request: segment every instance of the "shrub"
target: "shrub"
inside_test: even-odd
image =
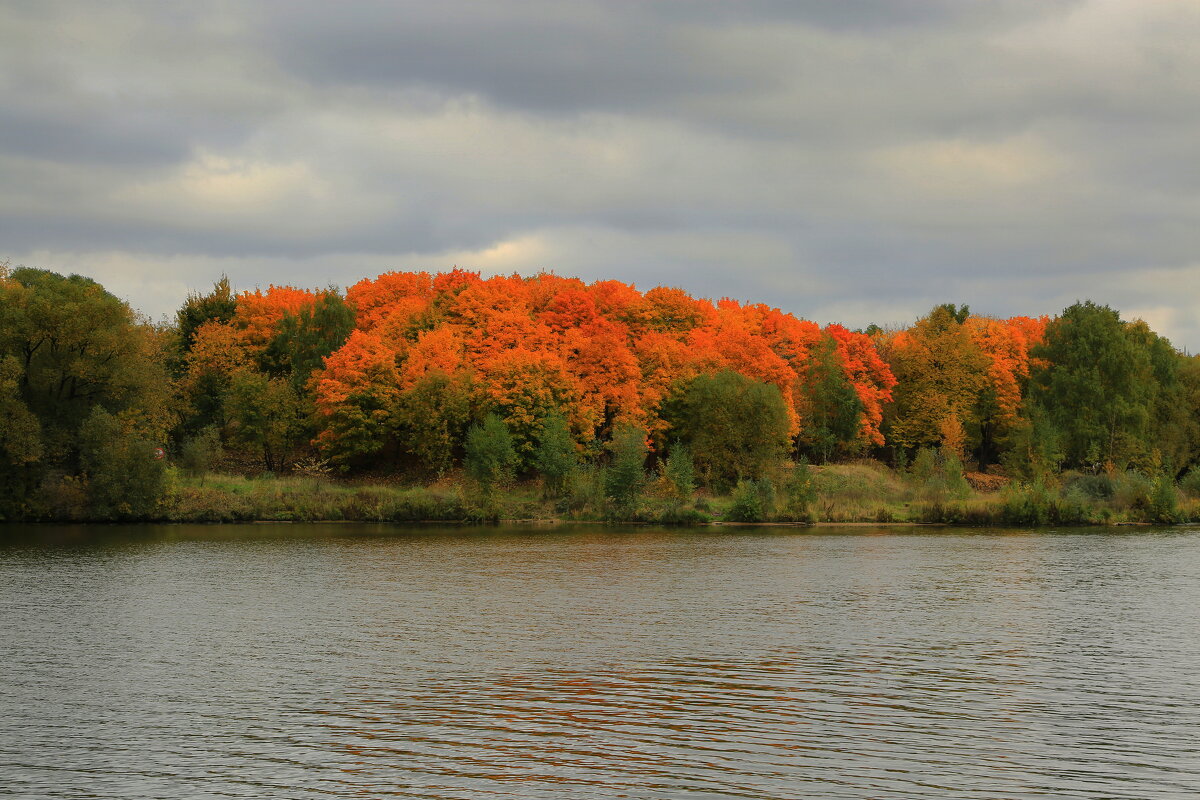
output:
[[[512,438],[502,420],[496,414],[488,414],[482,424],[472,425],[467,435],[464,465],[468,474],[477,484],[484,503],[490,503],[496,488],[512,480],[517,461]]]
[[[576,514],[584,512],[589,508],[597,512],[604,507],[605,503],[604,489],[606,476],[604,469],[594,465],[587,465],[579,469],[576,473],[575,478],[571,483],[566,500],[566,506],[569,511]]]
[[[758,480],[746,479],[739,481],[732,495],[732,504],[725,515],[725,519],[736,522],[764,522],[774,513],[775,495],[773,484],[767,479],[763,478]]]
[[[666,460],[663,465],[663,473],[676,497],[684,500],[691,498],[695,490],[695,472],[693,459],[690,448],[686,445],[676,440],[671,446]]]
[[[219,431],[215,426],[210,426],[203,429],[193,436],[185,440],[181,448],[179,463],[184,472],[190,476],[197,477],[208,472],[220,454],[221,450],[221,441]]]
[[[564,495],[571,480],[578,468],[579,460],[575,442],[571,435],[566,419],[558,414],[553,414],[546,419],[535,453],[535,467],[542,476],[546,493],[553,497],[560,497]]]
[[[1113,502],[1120,508],[1143,511],[1151,508],[1151,495],[1154,488],[1152,481],[1140,473],[1128,471],[1114,478]]]
[[[1164,474],[1158,477],[1154,482],[1149,502],[1149,521],[1170,524],[1179,521],[1178,496],[1174,482],[1169,475]]]
[[[917,454],[910,471],[910,476],[916,486],[918,499],[936,506],[944,505],[953,500],[962,500],[969,496],[971,491],[966,479],[961,461],[957,455],[946,448],[936,451],[923,447]]]
[[[80,460],[86,478],[89,511],[99,519],[144,519],[155,515],[166,491],[165,462],[156,457],[154,443],[143,438],[97,405],[80,429]]]
[[[1072,473],[1064,477],[1064,488],[1071,490],[1076,490],[1086,497],[1095,500],[1105,500],[1113,497],[1115,486],[1113,478],[1106,473],[1090,474]]]
[[[1196,498],[1200,497],[1200,466],[1193,466],[1183,477],[1179,482],[1179,489],[1187,496],[1191,498]]]
[[[1051,521],[1054,503],[1053,493],[1040,478],[1030,483],[1010,485],[1004,492],[1003,507],[1003,514],[1006,521],[1016,524],[1037,525],[1045,525]]]
[[[816,488],[813,473],[806,458],[802,457],[798,463],[789,471],[782,481],[782,512],[787,519],[794,520],[804,520],[808,519],[811,507],[816,499]]]
[[[604,475],[604,488],[608,515],[615,519],[628,519],[632,517],[646,480],[645,461],[647,454],[646,431],[634,425],[623,425],[616,431],[612,444],[612,460]]]

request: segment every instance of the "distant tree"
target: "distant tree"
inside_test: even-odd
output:
[[[987,369],[969,419],[974,423],[974,431],[977,435],[975,453],[981,466],[993,463],[1002,455],[1003,446],[1009,441],[1016,428],[1023,424],[1022,406],[1027,390],[1031,364],[1030,349],[1041,341],[1046,320],[1019,317],[1005,320],[971,316],[964,324],[964,328],[983,357]]]
[[[322,369],[312,381],[312,399],[318,433],[316,440],[322,453],[342,470],[367,463],[394,443],[397,407],[400,394],[394,349],[375,334],[356,330],[338,351],[327,358]]]
[[[477,386],[482,399],[481,405],[492,408],[512,434],[514,447],[522,470],[534,468],[536,450],[546,419],[555,414],[564,415],[576,402],[576,388],[567,373],[565,363],[554,354],[529,350],[522,344],[489,358]]]
[[[691,498],[695,490],[695,470],[693,458],[690,448],[679,440],[675,440],[670,446],[667,457],[663,463],[663,473],[677,497],[686,500]]]
[[[67,277],[45,270],[21,267],[0,269],[0,404],[3,408],[0,439],[1,498],[9,516],[24,510],[47,469],[73,474],[80,470],[80,426],[97,406],[117,416],[150,439],[162,442],[175,417],[165,368],[167,339],[162,332],[140,321],[130,307],[92,280],[76,275]]]
[[[934,311],[939,312],[944,312],[956,322],[960,325],[964,324],[970,316],[970,309],[968,305],[964,304],[957,306],[952,303],[946,303],[935,307]]]
[[[959,319],[966,319],[966,308],[945,304],[935,308],[911,328],[893,335],[884,347],[886,357],[898,382],[894,392],[894,402],[887,414],[887,429],[889,442],[907,449],[948,445],[957,450],[976,447],[979,440],[977,410],[980,396],[987,384],[988,361]]]
[[[1151,394],[1148,410],[1149,417],[1146,437],[1131,448],[1131,458],[1142,468],[1151,473],[1181,469],[1194,459],[1200,440],[1200,408],[1190,400],[1196,375],[1189,362],[1194,360],[1179,353],[1168,340],[1152,331],[1144,321],[1137,320],[1127,325],[1127,333],[1136,347],[1147,354],[1150,369],[1139,379],[1150,386]]]
[[[0,519],[20,516],[28,510],[27,501],[37,483],[43,452],[41,425],[36,415],[29,410],[21,396],[20,383],[23,373],[20,362],[11,355],[0,358],[0,418],[3,422],[0,426]]]
[[[179,461],[180,465],[185,472],[194,477],[202,476],[209,472],[216,461],[221,455],[222,447],[220,432],[214,425],[201,430],[196,434],[186,439],[181,446]]]
[[[852,446],[860,434],[863,405],[838,359],[836,342],[829,334],[825,334],[814,350],[804,389],[807,417],[802,423],[801,439],[821,462],[827,462],[838,449]]]
[[[473,386],[466,376],[453,377],[440,371],[432,371],[417,381],[397,402],[394,420],[400,442],[404,449],[415,458],[421,469],[432,474],[440,475],[452,467],[457,453],[461,452],[473,412]]]
[[[273,378],[253,369],[242,369],[233,375],[226,407],[230,423],[230,434],[233,441],[256,452],[261,457],[264,468],[269,471],[282,471],[305,429],[305,417],[300,398],[290,382],[283,378]]]
[[[553,414],[546,419],[535,457],[535,467],[542,476],[547,493],[553,496],[560,496],[566,492],[572,477],[579,467],[579,458],[576,443],[571,434],[566,418],[559,414]]]
[[[481,423],[471,426],[466,436],[464,465],[468,474],[475,482],[485,503],[490,503],[496,489],[512,481],[518,460],[513,444],[513,439],[503,421],[495,413],[488,413]]]
[[[1163,378],[1156,377],[1151,342],[1140,332],[1133,332],[1112,308],[1089,301],[1072,305],[1046,327],[1045,343],[1034,349],[1033,355],[1045,363],[1031,376],[1030,398],[1051,426],[1061,434],[1066,465],[1097,469],[1105,462],[1125,463],[1135,454],[1148,435],[1152,406]]]
[[[669,411],[672,429],[691,449],[699,475],[708,486],[724,489],[732,487],[740,478],[759,478],[788,451],[789,418],[783,397],[775,385],[754,380],[729,369],[711,375],[701,375],[691,381],[671,404]]]
[[[184,303],[176,313],[176,322],[180,354],[185,354],[191,350],[197,332],[201,326],[208,322],[228,323],[233,319],[237,309],[237,303],[227,276],[223,275],[220,279],[214,283],[212,291],[204,295],[194,292],[189,293]]]
[[[605,472],[604,488],[610,516],[620,519],[628,519],[634,512],[646,481],[645,463],[648,453],[646,429],[627,423],[618,426],[611,443],[611,461]]]
[[[123,422],[97,405],[81,427],[79,434],[81,465],[86,482],[89,509],[92,514],[103,519],[140,519],[155,516],[166,490],[165,462],[156,457],[156,443],[140,434],[127,421]]]
[[[302,306],[295,312],[285,312],[275,327],[275,334],[262,353],[262,368],[274,377],[287,377],[298,392],[304,392],[307,381],[314,371],[321,367],[326,357],[340,348],[346,341],[354,327],[355,313],[336,288],[331,287],[317,295],[313,303]]]

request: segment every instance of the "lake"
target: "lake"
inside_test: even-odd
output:
[[[905,528],[697,529],[574,527],[418,528],[358,525],[0,527],[0,796],[39,798],[869,798],[1191,798],[1200,794],[1200,529],[1124,529],[1035,532]]]

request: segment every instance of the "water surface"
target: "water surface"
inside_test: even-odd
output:
[[[865,529],[679,531],[599,528],[401,529],[381,526],[0,527],[0,796],[39,798],[407,797],[412,798],[1191,798],[1200,792],[1200,533],[1187,529],[1055,532]]]

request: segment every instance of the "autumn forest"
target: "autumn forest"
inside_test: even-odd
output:
[[[904,328],[822,326],[766,305],[696,298],[679,288],[639,289],[617,281],[584,282],[551,274],[484,278],[476,272],[389,272],[348,287],[237,289],[226,279],[183,300],[171,324],[151,324],[91,279],[20,267],[0,271],[0,515],[7,519],[487,519],[501,516],[642,519],[668,522],[845,520],[1064,523],[1191,519],[1200,489],[1200,363],[1139,322],[1093,302],[1078,302],[1054,317],[993,318],[947,303]]]

